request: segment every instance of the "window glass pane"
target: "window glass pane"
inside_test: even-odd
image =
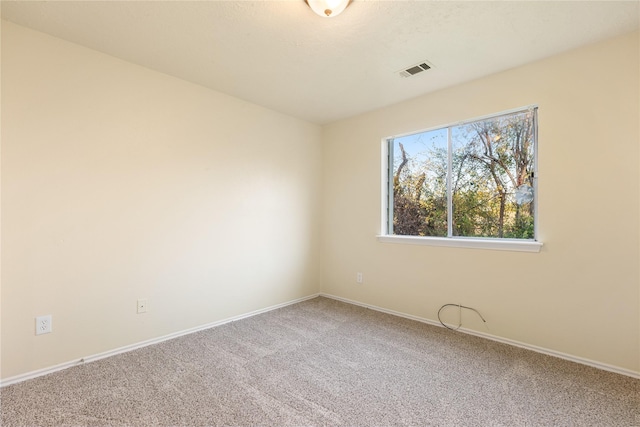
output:
[[[447,147],[448,141],[447,128],[396,138],[390,141],[390,151],[393,157],[393,163],[391,180],[393,184],[393,223],[392,234],[401,235],[428,236],[447,237]]]
[[[453,236],[534,239],[533,177],[534,165],[534,135],[533,110],[457,126],[451,128],[452,150],[452,172]]]
[[[388,140],[389,156],[389,211],[388,234],[418,236],[535,239],[534,227],[535,201],[534,192],[536,108],[489,118]],[[448,206],[452,206],[449,217]]]

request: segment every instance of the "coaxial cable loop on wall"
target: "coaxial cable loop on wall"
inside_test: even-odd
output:
[[[486,323],[486,321],[479,311],[474,308],[466,306],[459,304],[444,304],[439,310],[437,315],[439,320],[443,327],[452,330],[457,331],[462,325],[462,309],[472,310],[481,318],[484,323]],[[459,311],[459,319],[458,326],[454,328],[454,327],[449,326],[444,323],[441,318],[441,312],[444,308],[449,306],[458,307]]]

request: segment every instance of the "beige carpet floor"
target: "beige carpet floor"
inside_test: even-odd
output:
[[[640,426],[640,381],[541,354],[320,297],[311,300],[148,347],[79,366],[0,389],[1,407],[1,426],[17,426],[511,426]]]

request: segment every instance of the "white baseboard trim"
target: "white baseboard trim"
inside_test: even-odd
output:
[[[243,314],[169,334],[111,350],[84,357],[78,360],[74,360],[11,377],[5,379],[0,382],[0,388],[6,386],[24,381],[45,375],[79,365],[91,362],[158,343],[218,326],[274,310],[311,299],[318,297],[320,294],[312,294],[312,295],[300,298]]]
[[[456,331],[502,343],[530,350],[539,353],[556,357],[570,361],[634,378],[640,379],[640,372],[638,372],[623,368],[576,356],[537,346],[485,333],[464,328],[461,328]],[[363,307],[388,314],[409,319],[439,327],[443,327],[443,325],[436,321],[395,311],[372,305],[320,292],[320,296]]]

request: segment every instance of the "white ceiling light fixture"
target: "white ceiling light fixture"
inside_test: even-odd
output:
[[[318,15],[325,18],[329,17],[333,17],[339,15],[347,7],[351,0],[305,0],[308,6]]]

